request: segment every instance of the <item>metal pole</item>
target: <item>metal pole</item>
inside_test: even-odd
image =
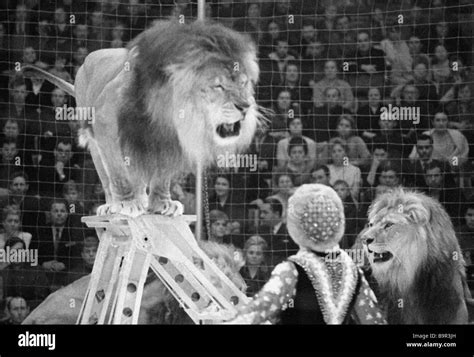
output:
[[[203,204],[202,194],[203,188],[202,190],[203,184],[203,168],[202,163],[200,160],[197,164],[196,173],[196,219],[197,219],[195,227],[195,234],[197,241],[202,241],[202,234],[203,212],[202,208]],[[198,0],[198,21],[204,21],[205,17],[205,0]]]
[[[198,20],[203,21],[205,20],[205,0],[198,0]]]

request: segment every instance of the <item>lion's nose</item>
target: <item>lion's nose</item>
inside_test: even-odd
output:
[[[363,238],[363,243],[367,245],[371,244],[374,240],[374,238],[369,237],[364,239]]]
[[[250,106],[249,104],[242,102],[243,103],[235,104],[234,104],[237,110],[238,110],[242,113],[245,114],[247,110]]]

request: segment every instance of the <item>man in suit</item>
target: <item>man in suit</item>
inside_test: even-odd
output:
[[[61,285],[64,278],[68,270],[79,262],[81,254],[80,249],[80,244],[83,240],[83,232],[81,227],[72,223],[68,213],[66,200],[56,199],[51,202],[50,208],[51,220],[50,225],[39,228],[38,232],[38,236],[33,239],[30,247],[38,249],[38,260],[40,265],[44,268],[47,273],[51,286]]]
[[[264,202],[260,207],[260,223],[263,232],[261,233],[262,237],[266,240],[270,251],[269,258],[269,262],[270,266],[275,266],[290,256],[296,254],[299,248],[298,247],[289,236],[286,225],[282,219],[283,208],[282,204],[277,198],[267,197]]]
[[[421,190],[427,190],[428,188],[425,181],[425,171],[427,166],[433,162],[438,162],[438,160],[432,158],[433,150],[433,137],[423,134],[419,136],[418,135],[415,147],[416,153],[416,158],[408,163],[404,171],[408,173],[407,177],[408,185]],[[448,163],[439,163],[443,165],[443,172],[445,173],[446,183],[449,186],[453,186],[454,182],[454,178]]]

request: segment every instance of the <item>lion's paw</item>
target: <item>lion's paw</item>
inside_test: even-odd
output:
[[[184,211],[184,207],[182,203],[178,201],[170,200],[160,200],[157,204],[153,206],[148,209],[150,213],[159,214],[166,216],[170,216],[175,217],[181,215],[183,215]]]
[[[128,216],[132,217],[136,217],[146,213],[146,209],[141,201],[134,199],[133,200],[117,202],[116,203],[106,204],[99,206],[97,210],[97,215],[106,215],[119,214]]]

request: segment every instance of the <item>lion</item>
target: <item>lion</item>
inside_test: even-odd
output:
[[[359,236],[367,252],[373,276],[377,282],[379,298],[386,307],[387,321],[391,324],[465,324],[468,320],[466,301],[467,296],[464,263],[461,252],[450,218],[439,202],[421,193],[400,189],[380,195],[371,206],[368,213],[369,225]]]
[[[245,150],[249,145],[263,117],[254,98],[254,88],[259,76],[255,45],[248,37],[218,24],[209,24],[199,21],[189,24],[164,21],[143,32],[132,41],[127,48],[98,50],[89,54],[78,71],[74,86],[51,74],[33,66],[25,66],[23,70],[35,72],[75,97],[78,108],[95,108],[95,116],[91,122],[81,121],[80,142],[88,147],[105,192],[106,204],[98,208],[98,215],[118,213],[133,216],[148,212],[174,216],[184,213],[182,204],[170,198],[170,181],[180,173],[192,171],[199,165],[205,168],[214,164],[218,156]]]
[[[71,284],[49,295],[25,320],[22,324],[59,324],[64,325],[77,323],[81,308],[90,279],[90,274],[75,281]],[[167,286],[158,279],[154,273],[150,272],[145,284],[139,313],[138,324],[193,324],[192,320],[169,291]],[[201,241],[199,246],[217,265],[222,271],[235,285],[238,289],[245,293],[247,287],[239,272],[240,267],[234,258],[234,249],[230,246],[213,242]],[[220,283],[219,277],[211,276],[212,284],[219,289]]]

